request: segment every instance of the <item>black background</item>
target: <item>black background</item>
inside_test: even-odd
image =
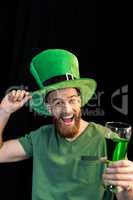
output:
[[[0,98],[2,98],[9,89],[17,87],[25,88],[31,91],[38,89],[38,87],[29,73],[29,65],[32,57],[44,49],[53,48],[62,48],[70,51],[78,57],[79,61],[81,77],[87,77],[94,78],[98,84],[96,95],[102,94],[100,98],[91,100],[92,107],[86,104],[85,108],[93,111],[88,116],[84,116],[85,119],[89,121],[94,121],[103,124],[107,121],[124,121],[132,124],[132,118],[130,114],[130,111],[125,115],[117,111],[111,104],[111,97],[114,92],[124,86],[129,84],[129,76],[130,54],[126,55],[129,51],[126,45],[127,38],[124,38],[123,28],[125,26],[120,19],[113,19],[107,15],[98,22],[98,27],[97,36],[99,45],[96,46],[96,4],[95,0],[78,2],[74,0],[63,1],[59,0],[37,0],[39,1],[31,0],[33,1],[19,0],[13,5],[11,1],[9,2],[2,3],[0,9],[0,37],[1,51],[0,58],[1,62],[0,71]],[[31,200],[31,190],[32,160],[28,160],[15,163],[0,164],[0,199],[2,196],[2,200],[13,199]],[[6,140],[19,137],[30,131],[39,127],[43,124],[51,123],[51,119],[40,117],[29,111],[29,107],[24,107],[12,115],[4,131],[4,140]],[[133,159],[131,147],[132,143],[132,139],[128,153],[129,159]],[[120,108],[122,96],[120,96],[115,103]],[[107,16],[108,23],[104,23]],[[114,9],[114,15],[116,15],[116,11]],[[94,112],[97,108],[98,113]],[[127,92],[128,97],[129,99],[129,92]],[[127,107],[130,108],[130,103]]]

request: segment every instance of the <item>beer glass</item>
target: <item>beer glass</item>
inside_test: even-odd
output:
[[[116,132],[120,138],[117,138],[113,140],[113,145],[114,143],[113,148],[115,149],[110,149],[111,152],[112,150],[111,158],[109,158],[110,160],[115,161],[125,159],[127,153],[128,147],[129,142],[131,137],[132,132],[132,128],[130,124],[122,122],[117,122],[111,121],[113,122],[106,122],[105,126],[114,132]],[[107,185],[107,190],[109,190],[111,192],[115,192],[117,191],[117,187],[116,187],[112,185],[108,186]]]

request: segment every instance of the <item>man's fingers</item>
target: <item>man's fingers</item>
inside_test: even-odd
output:
[[[116,167],[118,168],[114,167],[116,168],[110,167],[108,167],[105,172],[105,173],[109,174],[107,173],[115,174],[113,173],[123,174],[121,173],[128,174],[133,173],[133,167],[131,166],[127,167]]]
[[[121,160],[119,161],[115,161],[111,163],[109,163],[109,165],[105,171],[103,175],[103,180],[105,185],[113,185],[122,187],[126,189],[127,190],[131,190],[131,187],[133,190],[133,162],[132,162],[128,160]]]
[[[25,104],[28,100],[32,99],[32,97],[28,92],[27,94],[24,98],[23,100],[23,104]]]
[[[127,182],[123,181],[109,180],[104,180],[104,185],[108,186],[111,185],[123,187],[123,188],[127,189],[130,184],[132,187],[132,182],[130,181],[125,181]]]
[[[130,175],[130,176],[127,174],[103,174],[104,181],[105,180],[115,180],[120,181],[118,180],[123,181],[133,181],[133,174]]]
[[[16,96],[16,92],[17,91],[13,90],[7,95],[9,101],[13,102],[14,100],[15,94]]]
[[[21,90],[17,90],[15,96],[14,97],[14,101],[21,101],[23,98],[25,93],[26,92],[22,90],[21,92]]]
[[[24,90],[20,91],[18,90],[16,94],[17,101],[21,101],[24,97],[25,95],[25,91]]]
[[[18,90],[16,91],[14,90],[10,92],[8,96],[8,98],[11,102],[15,102],[20,101],[18,102],[22,101],[26,102],[27,100],[31,99],[31,95],[28,94],[30,93],[24,90]]]
[[[133,166],[133,163],[131,161],[127,160],[118,160],[120,161],[116,161],[109,163],[109,167],[114,168],[120,167],[124,167]]]

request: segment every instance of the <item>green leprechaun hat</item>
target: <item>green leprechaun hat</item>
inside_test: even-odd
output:
[[[50,115],[45,104],[44,100],[46,95],[51,91],[59,89],[68,88],[77,88],[80,90],[81,100],[81,106],[84,106],[90,99],[94,93],[96,88],[96,84],[95,80],[88,78],[80,78],[79,69],[79,65],[77,57],[69,51],[61,49],[49,49],[43,51],[37,55],[33,58],[30,65],[30,69],[31,73],[35,79],[40,89],[31,93],[32,97],[31,101],[30,102],[30,108],[34,110],[36,112],[41,115]]]

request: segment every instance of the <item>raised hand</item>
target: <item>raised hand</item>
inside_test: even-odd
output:
[[[0,104],[0,108],[4,110],[6,112],[10,114],[16,111],[22,107],[26,102],[32,98],[32,97],[29,92],[28,92],[24,90],[13,90],[5,96],[2,100]]]

